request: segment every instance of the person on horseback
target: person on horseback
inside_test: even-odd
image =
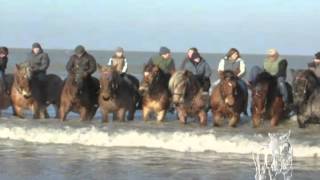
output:
[[[31,71],[32,77],[41,82],[45,82],[46,80],[46,72],[49,66],[50,62],[50,60],[48,54],[44,52],[41,46],[38,42],[36,42],[32,44],[32,49],[25,62],[30,67]]]
[[[117,71],[121,74],[122,73],[127,73],[128,68],[127,61],[127,60],[124,53],[124,49],[122,47],[118,47],[115,52],[113,56],[109,59],[108,64],[110,66],[111,66]]]
[[[272,75],[277,77],[277,79],[278,87],[283,98],[285,105],[288,105],[289,101],[288,92],[286,84],[286,76],[287,76],[286,72],[288,64],[287,60],[280,57],[280,55],[276,49],[269,49],[267,53],[267,58],[265,59],[264,64],[263,66],[265,71],[266,71]]]
[[[182,63],[181,64],[180,69],[183,70],[185,69],[185,65],[190,61],[191,61],[191,57],[194,52],[198,52],[197,48],[193,47],[189,49],[188,48],[187,54]]]
[[[0,77],[2,80],[5,92],[10,93],[10,90],[8,89],[8,85],[5,79],[5,73],[7,66],[8,58],[8,54],[9,52],[7,47],[0,47]]]
[[[277,78],[277,85],[280,91],[281,96],[282,95],[285,106],[289,105],[289,94],[286,83],[286,78],[287,74],[286,72],[288,64],[287,60],[282,58],[276,49],[269,49],[267,52],[267,56],[263,64],[263,68],[256,66],[252,67],[250,74],[249,81],[251,85],[255,84],[255,79],[257,75],[264,71],[268,72],[268,73]]]
[[[94,57],[85,50],[84,46],[80,45],[79,45],[75,48],[74,53],[76,53],[72,55],[69,60],[66,66],[66,69],[69,74],[74,74],[76,69],[78,67],[85,76],[88,81],[90,87],[100,87],[96,84],[100,82],[96,82],[91,76],[96,70],[96,61]],[[98,93],[99,89],[95,89],[93,88],[93,93]]]
[[[172,75],[175,71],[175,66],[174,59],[172,58],[170,49],[166,47],[161,47],[159,51],[159,55],[154,56],[150,58],[148,64],[151,63],[158,66],[162,71],[168,75]]]
[[[242,59],[239,51],[235,48],[231,48],[228,52],[223,59],[221,59],[218,66],[218,70],[219,74],[226,70],[230,70],[234,72],[239,78],[238,83],[241,89],[247,94],[247,87],[246,83],[242,78],[244,77],[246,70],[246,66],[243,59]]]
[[[318,78],[319,80],[320,78],[320,52],[317,52],[314,56],[314,60],[310,63],[308,63],[308,69],[312,70],[316,75]]]
[[[113,56],[109,59],[108,64],[110,66],[118,72],[128,84],[133,85],[135,85],[134,84],[127,73],[128,69],[128,65],[127,60],[124,53],[124,49],[122,47],[118,47],[115,52]]]
[[[189,59],[185,62],[184,67],[182,70],[187,70],[191,72],[195,75],[200,77],[201,79],[201,84],[205,92],[208,92],[210,88],[210,77],[212,73],[212,71],[209,65],[206,61],[198,52],[199,51],[194,51]]]

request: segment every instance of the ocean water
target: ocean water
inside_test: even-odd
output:
[[[319,179],[320,175],[320,125],[311,125],[304,129],[299,129],[294,117],[285,121],[276,128],[269,128],[269,122],[264,122],[263,128],[255,129],[251,128],[250,117],[242,117],[239,127],[235,128],[222,127],[213,129],[210,112],[208,127],[200,128],[197,122],[191,119],[187,125],[183,126],[177,121],[175,114],[168,114],[165,123],[158,123],[154,121],[142,122],[141,117],[141,112],[137,111],[134,122],[112,122],[105,124],[100,122],[101,116],[98,111],[92,122],[81,122],[76,114],[71,113],[68,117],[69,121],[63,123],[56,119],[50,119],[32,120],[29,111],[27,119],[19,119],[11,115],[11,109],[2,112],[0,120],[0,179],[113,179],[130,179],[134,180],[155,179],[229,180],[234,179],[245,180],[254,179],[255,169],[251,154],[260,152],[268,143],[268,133],[284,133],[291,129],[290,142],[293,148],[294,161],[293,166],[293,179]],[[73,50],[48,50],[51,61],[49,73],[56,73],[63,78],[67,75],[64,67]],[[148,58],[155,53],[149,52],[128,52],[127,57],[129,64],[129,72],[141,78],[143,63],[147,62]],[[15,63],[23,62],[28,50],[23,49],[12,49],[10,53],[8,72],[12,72]],[[312,58],[307,56],[285,56],[289,61],[289,68],[304,68]],[[263,55],[243,55],[249,69],[254,65],[262,64]],[[105,64],[112,53],[107,51],[89,51],[96,57],[99,64]],[[224,54],[203,54],[204,58],[208,61],[212,68],[216,69],[219,60]],[[178,67],[184,56],[184,53],[172,53]],[[49,113],[53,115],[53,108],[49,108]],[[216,75],[212,75],[212,81],[216,80]]]

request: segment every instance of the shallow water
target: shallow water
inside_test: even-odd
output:
[[[258,152],[268,144],[268,132],[286,132],[291,129],[291,136],[290,141],[293,147],[294,161],[293,179],[319,179],[320,173],[320,125],[311,125],[304,129],[299,129],[294,118],[285,121],[276,128],[270,128],[268,121],[264,122],[262,128],[256,129],[251,128],[250,118],[243,116],[238,128],[213,128],[211,119],[208,126],[204,128],[200,128],[198,123],[191,119],[187,125],[183,126],[179,124],[174,114],[168,114],[165,123],[158,123],[154,121],[143,122],[139,110],[134,121],[125,123],[115,122],[104,124],[100,122],[101,116],[99,111],[92,122],[79,122],[78,115],[71,113],[68,117],[69,121],[62,123],[55,119],[39,120],[31,120],[30,112],[27,119],[18,119],[11,116],[11,109],[3,112],[0,122],[0,179],[116,179],[131,179],[135,180],[152,179],[191,179],[198,180],[215,179],[219,180],[230,179],[236,179],[243,180],[254,179],[255,168],[250,153]],[[59,74],[62,78],[66,75],[64,67],[72,50],[50,50],[51,65],[49,71]],[[138,52],[128,52],[129,72],[140,77],[142,65],[154,53]],[[14,63],[21,63],[28,51],[19,49],[12,49],[10,57],[8,72],[12,71]],[[303,68],[311,57],[305,56],[286,56],[289,60],[289,68]],[[243,55],[249,67],[260,64],[264,56],[258,55]],[[214,70],[217,65],[218,61],[223,55],[219,54],[203,54]],[[104,64],[112,52],[92,51],[98,62]],[[185,54],[180,53],[173,54],[178,66]],[[51,107],[49,113],[54,114]],[[214,74],[212,80],[217,79]]]

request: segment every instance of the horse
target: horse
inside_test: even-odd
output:
[[[320,102],[320,81],[312,70],[296,70],[290,69],[293,79],[292,77],[293,95],[293,101],[294,111],[296,112],[297,116],[298,124],[300,128],[303,128],[307,125],[305,124],[313,121],[311,120],[315,120],[315,122],[319,122],[320,116],[320,114],[318,110],[320,107],[319,100]]]
[[[6,82],[7,88],[10,90],[12,86],[13,82],[13,74],[7,74],[2,78],[0,78],[0,113],[1,115],[1,110],[4,110],[10,107],[12,104],[10,95],[6,92],[4,91],[6,91],[4,87],[5,80]],[[15,114],[15,113],[16,112],[12,113]]]
[[[30,67],[25,64],[22,64],[18,65],[17,63],[14,74],[14,79],[13,84],[11,88],[11,98],[14,111],[18,117],[23,118],[24,118],[24,110],[29,109],[31,110],[33,114],[33,118],[37,119],[42,118],[46,118],[47,114],[45,104],[42,97],[41,96],[41,90],[38,85],[36,81],[32,78],[32,73]]]
[[[206,110],[208,97],[205,97],[204,92],[199,81],[197,76],[193,75],[193,73],[186,70],[183,71],[178,71],[174,73],[170,79],[169,84],[169,88],[171,92],[172,96],[172,101],[176,108],[180,122],[183,124],[187,124],[187,117],[190,116],[199,118],[201,126],[207,126],[207,114]]]
[[[138,88],[133,83],[131,84],[133,76],[131,76],[130,81],[127,80],[123,77],[114,69],[110,66],[104,66],[98,65],[98,70],[100,74],[100,85],[99,102],[100,108],[102,115],[103,122],[108,122],[108,114],[112,112],[113,114],[113,120],[117,120],[124,121],[126,112],[128,112],[127,120],[133,120],[136,108],[136,105],[139,98]]]
[[[247,104],[248,98],[246,95],[247,93],[242,90],[238,84],[238,78],[233,71],[227,70],[220,74],[220,82],[216,85],[212,91],[211,96],[211,108],[213,115],[213,126],[221,126],[224,118],[229,118],[229,126],[235,128],[240,119],[240,115],[242,112],[246,114]]]
[[[80,119],[83,121],[87,120],[91,120],[94,116],[98,108],[98,101],[99,81],[96,77],[87,76],[85,72],[80,68],[77,65],[72,72],[68,74],[67,78],[65,79],[60,97],[59,117],[61,121],[65,121],[67,118],[67,116],[70,111],[75,112],[80,114]]]
[[[277,126],[280,120],[283,119],[288,112],[285,108],[285,104],[283,98],[277,85],[277,77],[273,76],[267,72],[263,71],[257,75],[255,82],[251,87],[252,95],[252,101],[251,106],[253,126],[255,128],[259,127],[262,119],[271,119],[270,123],[272,127]],[[286,85],[288,90],[289,102],[293,101],[292,100],[292,94],[291,87],[287,82]]]
[[[58,76],[54,74],[50,74],[46,75],[46,81],[44,84],[43,88],[45,88],[45,104],[47,108],[49,105],[53,105],[53,106],[55,110],[55,118],[59,118],[59,114],[60,98],[61,93],[63,85],[63,80]],[[49,117],[49,115],[46,116]]]
[[[144,66],[143,74],[143,78],[140,88],[139,86],[139,91],[142,96],[142,105],[143,117],[144,121],[148,120],[149,117],[151,113],[155,113],[156,115],[156,119],[160,122],[164,120],[167,111],[170,105],[170,99],[171,97],[170,92],[168,86],[170,76],[164,73],[158,66],[151,63],[148,63],[148,64]]]

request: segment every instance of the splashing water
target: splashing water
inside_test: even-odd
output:
[[[283,180],[290,180],[292,176],[292,172],[293,150],[291,145],[289,142],[290,131],[284,134],[272,133],[268,133],[270,141],[268,145],[264,147],[257,153],[253,153],[253,159],[256,169],[255,180],[274,180],[282,174]]]

